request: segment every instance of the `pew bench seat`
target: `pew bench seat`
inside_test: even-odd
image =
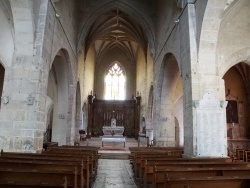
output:
[[[246,175],[248,176],[218,176],[210,177],[212,176],[200,177],[193,177],[183,178],[181,177],[169,178],[165,180],[164,184],[157,185],[157,188],[249,188],[250,182],[250,175]]]

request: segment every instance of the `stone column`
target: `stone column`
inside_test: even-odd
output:
[[[45,21],[45,19],[39,19],[38,24],[41,24],[42,27],[36,31],[37,37],[35,40],[34,38],[33,13],[31,4],[29,0],[23,0],[21,4],[20,1],[10,0],[13,17],[15,41],[15,50],[11,67],[6,67],[3,91],[4,101],[1,106],[0,117],[0,148],[5,151],[28,152],[39,152],[42,150],[43,142],[43,133],[45,129],[45,116],[44,112],[46,107],[46,78],[44,78],[44,74],[45,68],[43,67],[44,63],[41,53],[42,53],[42,41],[43,37],[39,35],[39,31],[44,28],[44,24],[39,22]],[[41,4],[40,14],[46,14],[48,1],[44,1]]]
[[[38,92],[41,87],[41,71],[37,69],[32,66],[27,66],[32,64],[32,57],[27,56],[23,55],[16,59],[16,63],[20,64],[7,69],[4,83],[3,94],[8,100],[2,103],[0,115],[0,148],[4,149],[4,151],[31,152],[38,152],[42,150],[43,140],[43,133],[45,129],[45,117],[44,113],[46,102],[46,98]]]
[[[206,72],[206,68],[208,65],[198,61],[198,54],[196,37],[197,37],[195,8],[195,4],[188,4],[185,9],[180,19],[181,43],[181,53],[182,73],[184,89],[183,91],[184,95],[184,156],[189,157],[226,157],[227,155],[226,128],[225,111],[226,103],[222,101],[225,98],[223,90],[224,86],[223,80],[217,76],[215,71]],[[211,70],[215,70],[215,62],[209,64]]]
[[[198,69],[197,56],[196,32],[196,25],[195,10],[194,5],[188,3],[180,19],[179,26],[180,24],[181,42],[181,57],[183,84],[184,88],[183,89],[183,99],[184,103],[183,107],[184,119],[184,151],[185,155],[190,156],[195,156],[196,148],[193,143],[195,138],[194,139],[195,130],[193,130],[196,125],[194,124],[195,120],[195,115],[193,107],[192,102],[195,98],[199,99],[198,91],[199,85]]]

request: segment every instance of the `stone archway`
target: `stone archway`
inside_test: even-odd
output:
[[[161,67],[161,71],[158,78],[157,88],[158,90],[156,93],[156,117],[154,117],[155,123],[157,125],[155,128],[156,133],[155,134],[156,144],[164,146],[176,146],[175,139],[175,118],[174,114],[175,100],[174,102],[175,97],[175,93],[178,80],[180,76],[178,64],[175,57],[172,53],[167,53],[164,58]]]
[[[0,26],[1,24],[0,31],[0,54],[1,62],[6,68],[10,66],[11,66],[14,52],[14,37],[13,33],[14,31],[12,19],[11,9],[10,5],[8,1],[1,1],[0,4]],[[10,8],[6,10],[6,7]]]
[[[250,79],[249,81],[250,73],[250,66],[244,62],[240,62],[232,67],[227,71],[223,77],[225,84],[225,92],[226,96],[225,97],[228,102],[227,109],[226,107],[227,130],[228,145],[229,153],[230,154],[238,148],[245,148],[245,142],[242,140],[246,140],[250,138],[250,119],[249,115],[250,107],[249,108],[250,100]]]
[[[219,28],[222,18],[222,14],[224,10],[226,3],[224,0],[220,0],[216,1],[207,1],[206,8],[205,6],[204,14],[200,31],[199,42],[199,48],[202,50],[198,50],[198,61],[204,65],[206,67],[207,71],[212,71],[216,65],[215,66],[217,44],[219,32],[220,26]],[[211,12],[213,12],[213,16],[211,16]],[[209,65],[210,66],[206,66],[207,65],[205,64]]]
[[[249,103],[250,89],[249,91],[250,86],[248,82],[249,78],[250,53],[250,49],[249,42],[250,44],[249,32],[250,28],[249,24],[250,22],[248,18],[250,15],[249,11],[250,3],[246,0],[240,1],[235,1],[228,6],[225,10],[222,15],[222,20],[219,29],[217,47],[216,51],[217,59],[218,73],[219,77],[224,79],[224,85],[225,89],[224,96],[229,102],[227,109],[227,132],[229,155],[237,148],[244,148],[243,143],[238,140],[249,139],[249,126],[246,126],[249,124],[248,113],[250,109],[246,104]],[[231,122],[228,116],[228,112],[232,111],[228,108],[233,105],[236,113],[238,117]]]
[[[72,129],[68,127],[68,119],[69,99],[70,79],[68,73],[71,71],[68,71],[68,55],[66,51],[62,50],[60,50],[57,54],[54,59],[50,70],[48,82],[47,93],[48,97],[52,100],[53,106],[53,110],[50,110],[50,112],[53,112],[52,129],[52,136],[51,141],[56,142],[58,142],[60,146],[61,145],[66,144],[68,140],[68,135],[70,135],[70,130]],[[51,113],[47,113],[47,119],[51,118]]]
[[[250,40],[249,36],[250,24],[249,18],[250,14],[249,10],[250,6],[250,2],[246,0],[236,1],[229,6],[223,15],[223,19],[220,28],[218,37],[217,50],[216,52],[218,64],[218,70],[219,76],[223,77],[226,72],[232,67],[238,63],[243,62],[250,61],[250,45],[249,47]]]
[[[176,86],[174,93],[174,97],[173,95],[174,101],[174,115],[176,119],[175,123],[176,129],[176,133],[175,131],[176,137],[176,146],[182,146],[183,148],[184,142],[184,125],[183,104],[184,103],[183,98],[183,81],[181,76],[179,75],[177,79]]]
[[[91,6],[87,8],[91,11],[82,23],[80,31],[80,39],[78,45],[78,49],[82,49],[82,44],[83,44],[87,41],[85,41],[87,34],[95,21],[96,21],[98,17],[108,11],[118,9],[129,15],[141,25],[146,34],[152,54],[156,53],[155,52],[155,48],[154,43],[155,39],[154,32],[152,29],[154,24],[153,21],[150,16],[140,11],[140,5],[136,6],[132,6],[127,2],[125,3],[121,1],[118,1],[114,3],[113,1],[108,2],[100,1],[98,5],[99,6],[94,5],[93,8]],[[89,49],[85,49],[86,51]]]
[[[18,1],[14,0],[10,0],[11,7],[12,11],[14,25],[15,31],[14,29],[15,35],[15,44],[16,54],[21,55],[27,56],[31,56],[33,55],[34,45],[34,30],[33,25],[34,27],[33,21],[32,4],[29,0],[25,0],[21,3]]]

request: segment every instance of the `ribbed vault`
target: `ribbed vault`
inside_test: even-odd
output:
[[[134,59],[137,48],[139,45],[143,50],[146,55],[147,43],[147,39],[145,34],[141,26],[128,15],[118,9],[114,9],[107,12],[99,17],[93,24],[90,29],[85,41],[85,47],[86,53],[91,45],[95,46],[97,60],[112,49],[117,48],[121,49],[127,56],[130,59]]]

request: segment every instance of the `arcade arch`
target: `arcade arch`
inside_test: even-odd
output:
[[[178,105],[181,101],[180,97],[182,94],[182,90],[180,90],[181,86],[181,81],[178,85],[178,79],[183,79],[180,76],[178,64],[175,57],[172,53],[167,53],[164,58],[161,66],[161,70],[160,74],[158,78],[158,85],[159,91],[156,96],[159,100],[158,99],[156,105],[158,109],[160,115],[154,119],[158,118],[159,120],[156,127],[155,126],[156,132],[156,140],[157,144],[165,146],[167,144],[170,146],[176,146],[175,135],[175,117],[179,121],[179,126],[183,126],[183,120],[177,115],[182,113],[177,111],[182,111],[183,115],[183,105]],[[176,110],[176,115],[174,110],[174,109]],[[178,99],[180,100],[178,104]]]
[[[71,128],[68,127],[68,120],[69,98],[69,89],[70,79],[69,68],[68,55],[65,50],[60,50],[55,57],[52,64],[49,74],[48,84],[47,91],[48,98],[52,99],[51,100],[51,108],[48,108],[47,115],[47,122],[51,122],[51,141],[57,142],[61,145],[66,144],[68,139],[68,135]]]

